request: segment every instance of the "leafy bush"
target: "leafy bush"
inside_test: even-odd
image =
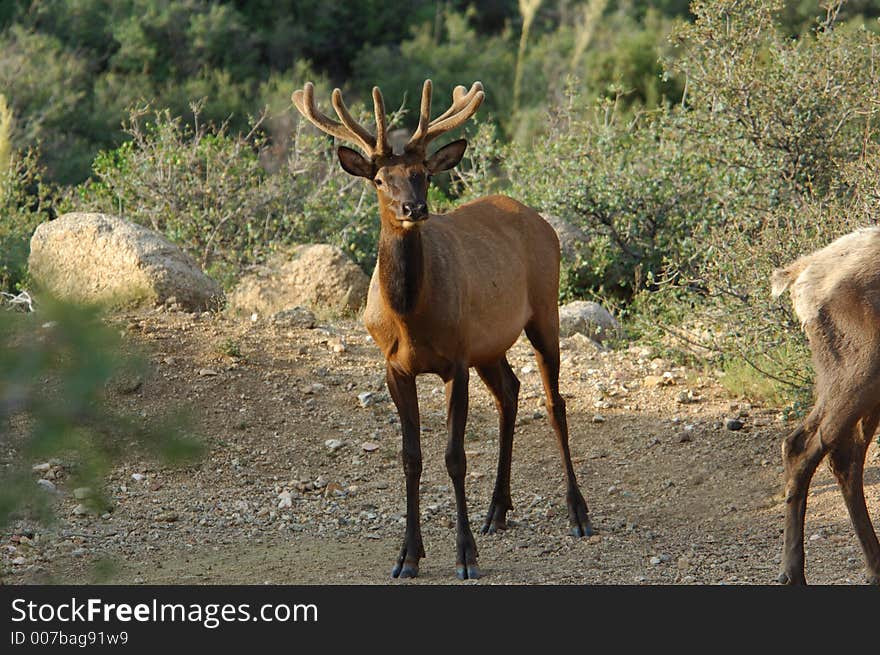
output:
[[[681,29],[677,37],[689,56],[679,58],[676,70],[688,80],[687,110],[683,115],[683,138],[697,144],[699,156],[729,188],[702,239],[696,258],[669,257],[662,274],[667,293],[642,303],[651,324],[660,324],[658,313],[665,314],[665,324],[700,323],[706,334],[704,345],[731,358],[739,358],[783,384],[803,388],[812,379],[805,343],[787,302],[770,300],[769,279],[771,271],[851,230],[877,220],[877,136],[873,127],[880,112],[880,73],[874,63],[880,42],[877,35],[857,25],[834,23],[834,10],[815,32],[791,40],[776,21],[781,2],[726,0],[693,4],[697,22]]]
[[[584,231],[589,246],[570,270],[563,296],[577,297],[591,292],[627,301],[661,268],[666,258],[689,259],[700,248],[699,238],[715,215],[720,193],[714,171],[701,160],[693,147],[680,139],[680,115],[662,108],[631,121],[619,118],[614,101],[607,100],[588,108],[581,107],[579,96],[573,94],[553,122],[547,137],[530,148],[515,145],[508,152],[507,163],[512,195],[541,211],[556,215]]]
[[[26,264],[30,238],[37,225],[48,217],[50,201],[50,190],[43,182],[43,172],[39,164],[36,152],[32,150],[22,152],[15,149],[12,142],[14,118],[12,112],[6,105],[4,97],[0,94],[0,291],[15,291],[27,276]]]

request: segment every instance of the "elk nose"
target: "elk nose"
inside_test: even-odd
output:
[[[427,206],[425,202],[404,202],[402,206],[403,212],[406,217],[418,220],[427,217]]]

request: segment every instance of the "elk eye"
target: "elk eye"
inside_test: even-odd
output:
[[[376,186],[382,186],[383,183],[381,179],[376,178],[373,180]]]

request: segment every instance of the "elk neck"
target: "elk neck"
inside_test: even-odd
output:
[[[410,314],[417,306],[424,282],[424,254],[420,225],[406,229],[397,224],[397,219],[390,211],[383,207],[380,211],[381,223],[378,258],[380,282],[383,295],[388,305],[393,311],[402,316]]]

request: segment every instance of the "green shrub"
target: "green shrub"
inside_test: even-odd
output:
[[[0,116],[0,200],[0,291],[10,292],[19,289],[26,278],[30,238],[38,224],[48,218],[51,204],[50,188],[43,182],[43,170],[39,164],[37,154],[34,150],[16,151],[4,136],[4,130],[11,129],[12,117],[11,112],[6,112],[5,116]]]
[[[681,116],[663,107],[632,120],[621,119],[612,100],[601,101],[598,105],[583,107],[580,96],[572,94],[567,104],[560,108],[547,137],[528,147],[516,144],[508,150],[506,161],[512,195],[543,212],[551,213],[584,230],[589,246],[578,261],[569,263],[563,295],[569,298],[594,293],[626,301],[660,270],[667,258],[688,259],[699,247],[699,236],[705,232],[717,209],[719,192],[715,172],[701,160],[692,145],[681,139]]]
[[[815,32],[792,39],[785,35],[776,18],[782,3],[726,0],[692,5],[698,20],[680,31],[678,37],[689,56],[680,58],[676,70],[688,80],[687,112],[683,112],[682,138],[696,144],[699,157],[727,187],[693,258],[669,257],[656,287],[665,291],[640,299],[648,331],[653,326],[700,322],[706,336],[703,344],[731,361],[735,358],[793,388],[807,387],[812,375],[804,339],[787,300],[772,300],[768,291],[771,271],[855,228],[877,221],[877,137],[873,127],[880,112],[880,73],[872,63],[880,45],[877,35],[856,25],[824,23]]]

